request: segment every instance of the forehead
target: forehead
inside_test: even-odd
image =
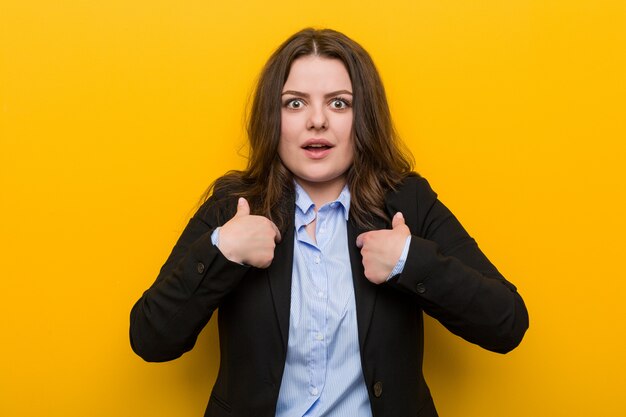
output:
[[[352,91],[352,84],[348,73],[342,61],[335,59],[309,55],[299,58],[293,61],[286,81],[282,91],[293,90],[305,92],[346,90]]]

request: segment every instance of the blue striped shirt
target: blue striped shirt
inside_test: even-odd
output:
[[[296,183],[295,231],[289,335],[287,357],[276,410],[276,417],[312,416],[372,416],[367,390],[362,373],[357,329],[355,300],[347,238],[347,223],[350,204],[350,194],[346,186],[335,201],[326,204],[315,211],[313,202],[304,190]],[[304,228],[317,218],[315,234],[317,243],[313,242]]]

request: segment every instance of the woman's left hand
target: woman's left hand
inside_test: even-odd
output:
[[[402,212],[397,212],[392,219],[392,229],[382,230],[376,230],[363,233],[358,236],[356,241],[357,247],[361,248],[362,261],[366,278],[371,282],[375,284],[380,284],[386,281],[401,256],[407,238],[410,234],[410,229],[406,226]]]

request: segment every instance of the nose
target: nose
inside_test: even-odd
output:
[[[326,114],[321,106],[311,106],[310,109],[309,116],[307,122],[307,129],[312,130],[325,130],[328,126],[328,120]]]

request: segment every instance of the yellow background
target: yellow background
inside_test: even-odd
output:
[[[244,167],[243,113],[256,76],[271,51],[292,32],[309,25],[340,29],[363,44],[376,61],[385,82],[398,129],[415,154],[418,168],[498,267],[519,288],[531,313],[531,328],[519,349],[505,356],[490,353],[458,339],[433,320],[427,319],[425,373],[442,417],[561,416],[623,416],[626,408],[625,266],[626,202],[626,3],[622,0],[527,0],[283,1],[65,0],[0,0],[0,191],[1,195],[0,416],[202,416],[214,380],[219,356],[214,322],[205,329],[194,350],[175,362],[148,365],[132,353],[127,337],[130,307],[151,284],[206,186],[228,169]]]

